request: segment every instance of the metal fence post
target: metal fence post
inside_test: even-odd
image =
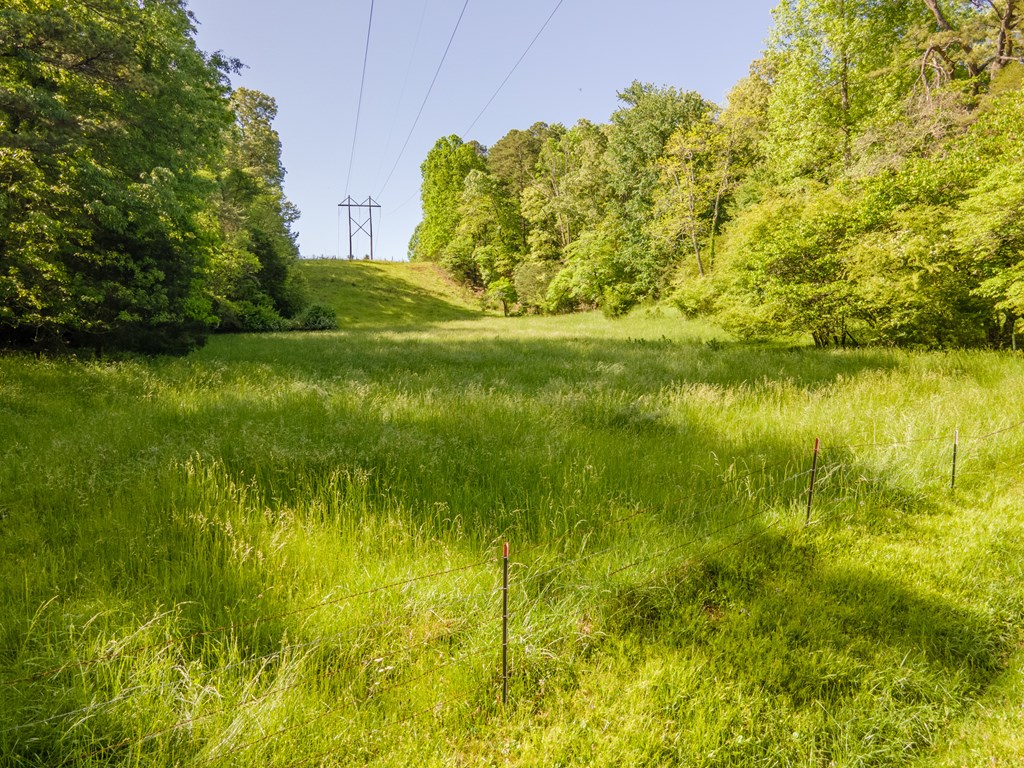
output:
[[[820,447],[820,438],[815,438],[814,450],[813,455],[811,473],[808,492],[807,509],[805,525],[809,525],[811,518],[812,506]]]
[[[952,464],[951,483],[950,487],[951,493],[955,491],[957,464],[957,460],[959,436],[959,430],[956,428],[954,435],[954,440],[952,458]]]
[[[508,695],[508,592],[509,582],[508,578],[509,568],[509,544],[505,541],[503,551],[503,575],[502,598],[502,682],[502,704],[506,706]]]

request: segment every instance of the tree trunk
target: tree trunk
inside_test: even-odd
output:
[[[844,53],[842,57],[840,91],[840,100],[843,140],[843,154],[844,166],[849,168],[852,163],[852,132],[850,114],[851,107],[849,85],[849,57]]]
[[[732,152],[731,141],[726,147],[726,151],[721,180],[717,190],[713,212],[710,233],[709,264],[709,268],[714,269],[715,251],[715,246],[718,228],[718,224],[720,217],[722,200],[728,189],[731,176]]]
[[[702,278],[705,277],[705,273],[704,266],[700,250],[699,239],[697,231],[698,227],[696,212],[695,188],[696,182],[694,171],[694,159],[692,153],[688,158],[689,193],[687,202],[689,214],[692,245],[694,252],[699,273]]]
[[[932,13],[935,18],[937,23],[942,31],[952,31],[952,28],[938,4],[938,0],[922,0]]]
[[[1006,10],[1000,14],[1000,27],[997,42],[997,53],[992,65],[992,71],[997,72],[1012,60],[1013,54],[1014,37],[1013,33],[1019,21],[1016,14],[1018,0],[1007,0]],[[991,4],[994,11],[999,12],[994,2]]]

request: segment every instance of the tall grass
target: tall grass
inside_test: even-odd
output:
[[[0,359],[0,685],[0,763],[15,765],[716,765],[904,765],[958,753],[951,740],[996,729],[973,705],[1002,712],[1020,674],[1022,518],[1018,477],[1024,460],[1024,428],[973,439],[1016,424],[1022,359],[972,352],[835,351],[738,345],[711,328],[651,311],[613,322],[596,315],[504,320],[451,304],[453,316],[421,324],[387,315],[337,333],[218,338],[188,359],[145,361]],[[512,541],[511,703],[500,708],[499,543]],[[816,436],[825,444],[811,526],[804,525],[810,451]],[[957,492],[949,493],[953,430],[962,434]],[[1024,748],[1018,737],[1006,736],[1002,755]],[[335,265],[340,280],[364,265]]]

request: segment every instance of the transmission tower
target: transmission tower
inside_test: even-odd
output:
[[[373,237],[373,209],[382,207],[369,196],[364,203],[357,203],[351,196],[347,196],[344,202],[338,204],[339,208],[347,208],[348,226],[349,252],[348,256],[350,260],[355,258],[353,251],[353,243],[354,229],[368,235],[370,246],[370,260],[374,260]],[[363,209],[367,210],[364,219]]]

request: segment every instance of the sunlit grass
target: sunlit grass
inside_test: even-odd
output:
[[[651,309],[614,322],[597,315],[503,319],[454,302],[428,285],[424,321],[370,314],[335,333],[218,338],[189,358],[148,361],[44,361],[9,355],[0,364],[0,672],[0,734],[0,764],[25,765],[658,765],[928,765],[937,744],[951,766],[991,752],[1000,760],[1024,746],[999,725],[1014,722],[1024,600],[1019,586],[1024,548],[1019,482],[1024,452],[1017,402],[1024,368],[1018,356],[971,352],[834,351],[739,345],[716,329]],[[511,702],[500,708],[500,542],[512,542]],[[805,524],[811,450],[816,436],[823,444],[811,526]],[[366,264],[334,264],[335,278],[369,280]],[[949,491],[953,432],[962,434],[956,493]]]

